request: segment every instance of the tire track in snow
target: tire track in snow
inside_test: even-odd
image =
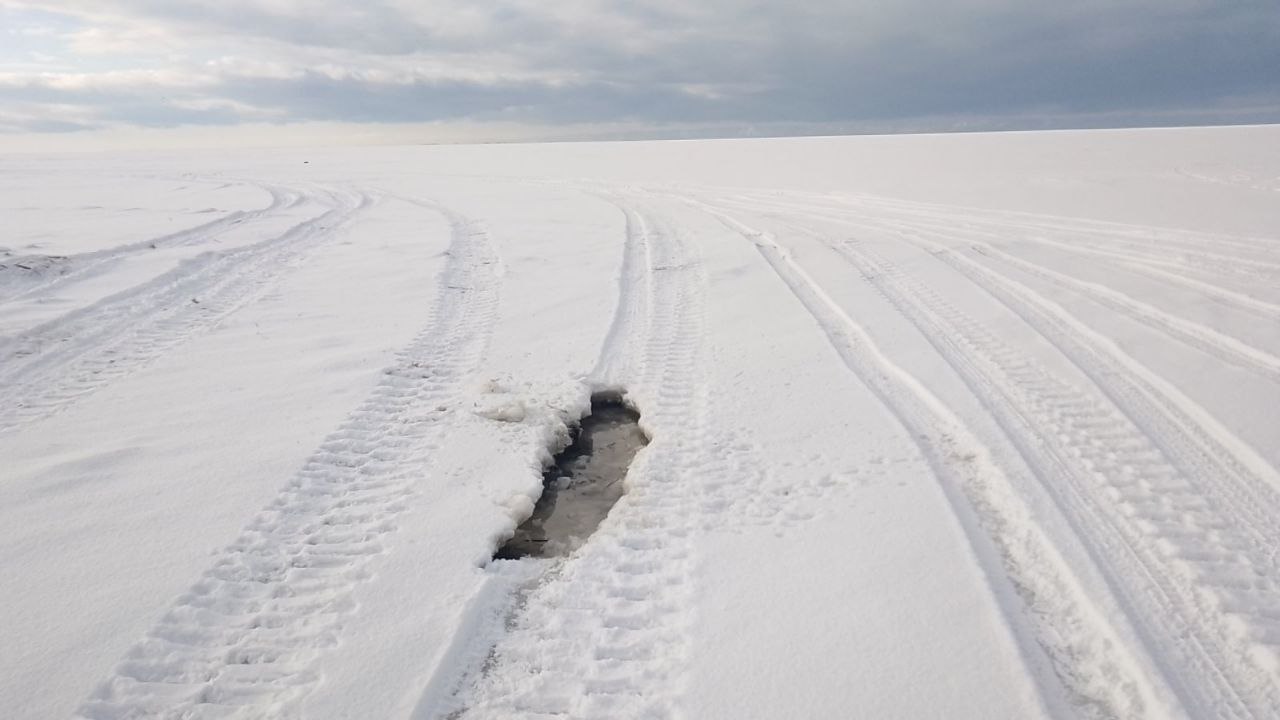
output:
[[[81,707],[79,717],[101,720],[138,717],[179,718],[233,717],[271,719],[296,715],[299,701],[318,679],[311,665],[318,654],[340,643],[343,617],[355,610],[352,595],[357,585],[371,576],[370,560],[380,554],[430,454],[450,427],[447,409],[461,394],[482,360],[497,314],[501,272],[498,257],[482,227],[430,202],[410,200],[445,213],[451,224],[452,238],[429,325],[401,352],[368,398],[325,440],[275,500],[250,522],[241,535],[133,649],[91,700]]]
[[[1080,513],[1074,524],[1089,528],[1080,538],[1096,544],[1094,554],[1118,591],[1129,599],[1135,624],[1142,628],[1156,658],[1165,658],[1165,672],[1194,716],[1214,712],[1225,717],[1280,717],[1280,473],[1191,400],[1057,304],[953,246],[958,230],[949,234],[895,222],[903,239],[935,255],[1018,315],[1082,371],[1104,398],[1065,384],[995,338],[918,282],[896,295],[898,307],[933,303],[935,317],[948,319],[962,340],[953,340],[1001,374],[986,387],[1017,389],[1032,451],[1038,445],[1064,466],[1043,477],[1074,477],[1078,498],[1061,497]],[[884,292],[907,279],[886,262],[874,260],[870,251],[846,244],[835,247]],[[986,405],[998,414],[1005,402],[1019,402],[989,391]],[[931,339],[948,336],[945,322],[937,319],[924,334]],[[1108,532],[1121,553],[1104,550]],[[1159,595],[1164,606],[1153,609],[1148,601]],[[1054,482],[1047,489],[1059,490],[1072,484]],[[873,217],[862,226],[881,226]]]
[[[948,229],[996,228],[1029,232],[1066,233],[1072,238],[1091,242],[1098,246],[1114,249],[1116,245],[1126,246],[1139,253],[1150,254],[1157,258],[1181,260],[1191,267],[1213,265],[1240,272],[1242,265],[1273,278],[1280,269],[1280,253],[1273,238],[1213,234],[1174,228],[1145,226],[1017,211],[985,210],[971,207],[936,204],[874,196],[809,196],[804,203],[782,200],[772,196],[752,193],[743,196],[753,203],[767,203],[830,212],[853,212],[860,215],[902,219],[930,219],[948,224]],[[1223,247],[1236,249],[1235,254],[1222,254],[1214,250]],[[1254,259],[1244,257],[1243,253],[1257,253]]]
[[[329,210],[297,225],[280,235],[248,246],[224,252],[208,252],[184,262],[163,275],[10,338],[0,339],[0,435],[52,414],[116,380],[134,372],[186,340],[208,330],[261,295],[286,272],[372,203],[372,198],[363,194],[342,191],[325,193]]]
[[[817,216],[856,229],[887,229],[897,233],[901,239],[922,248],[963,274],[982,289],[1020,316],[1087,374],[1093,375],[1090,357],[1108,358],[1117,375],[1126,377],[1129,384],[1123,386],[1139,391],[1149,404],[1184,435],[1196,438],[1194,445],[1202,453],[1214,458],[1220,469],[1209,474],[1224,474],[1236,478],[1245,485],[1253,485],[1265,492],[1280,492],[1280,472],[1205,410],[1171,384],[1130,356],[1113,341],[1096,331],[1070,312],[1007,274],[998,273],[994,267],[969,254],[961,252],[962,247],[956,245],[957,235],[964,246],[962,230],[941,231],[935,225],[900,221],[892,222],[875,218],[854,219],[846,216]],[[1047,334],[1048,325],[1038,324],[1019,305],[993,291],[1002,285],[1017,292],[1047,317],[1070,329],[1085,345],[1063,342],[1072,335]],[[1105,391],[1108,386],[1101,377],[1093,377]]]
[[[1272,283],[1280,276],[1280,258],[1275,257],[1275,240],[1258,239],[1254,241],[1240,237],[1191,233],[1177,229],[1121,226],[1117,229],[1100,222],[1012,212],[980,211],[970,208],[872,198],[839,201],[835,204],[823,204],[820,198],[809,198],[802,202],[788,201],[765,195],[748,194],[736,199],[723,199],[718,201],[748,210],[770,207],[793,213],[800,209],[810,216],[834,214],[833,219],[851,216],[936,224],[943,231],[994,231],[1002,237],[1055,236],[1095,250],[1122,254],[1145,263],[1152,263],[1184,273],[1203,275],[1209,270],[1219,279],[1240,278]],[[1214,252],[1211,248],[1224,246],[1260,253],[1274,261]]]
[[[987,244],[1015,239],[1020,242],[1050,247],[1073,255],[1118,262],[1131,271],[1171,285],[1178,285],[1269,321],[1280,319],[1280,306],[1231,289],[1184,274],[1187,269],[1176,264],[1148,256],[1136,255],[1093,246],[1053,239],[1039,235],[1028,235],[1016,229],[993,227],[989,229],[965,228],[964,233],[970,237],[977,235],[983,238]],[[915,228],[926,228],[943,233],[953,231],[956,224],[913,219],[901,222]],[[1001,250],[1008,254],[1002,245]],[[1042,267],[1043,263],[1034,263]]]
[[[636,458],[628,474],[628,490],[589,542],[547,571],[540,582],[522,594],[504,635],[496,642],[482,675],[462,690],[451,718],[665,718],[675,716],[688,622],[688,545],[696,511],[695,476],[704,461],[705,419],[698,359],[701,353],[703,272],[695,250],[677,233],[622,198],[614,198],[627,219],[618,309],[591,381],[601,387],[624,387],[642,412],[642,424],[653,440]]]
[[[1148,258],[1096,248],[1081,246],[1041,237],[1019,236],[1019,240],[1050,247],[1076,255],[1119,262],[1127,269],[1165,283],[1180,286],[1213,298],[1219,302],[1254,314],[1266,320],[1280,319],[1280,306],[1222,286],[1162,268],[1170,268],[1172,264]],[[988,234],[993,238],[998,237],[994,231]]]
[[[1053,219],[1024,216],[1018,219],[997,219],[975,218],[976,223],[966,221],[966,228],[1008,230],[1065,237],[1096,249],[1123,252],[1140,258],[1160,261],[1189,270],[1211,268],[1220,274],[1269,279],[1275,279],[1280,272],[1280,258],[1276,255],[1274,241],[1263,239],[1252,240],[1233,236],[1199,234],[1168,228],[1131,228],[1126,232],[1093,229],[1094,222],[1082,220]],[[948,212],[906,212],[906,219],[930,218],[945,222]],[[1215,248],[1236,248],[1236,254],[1216,253]]]
[[[1173,387],[1126,356],[1118,347],[1048,300],[1039,297],[1027,287],[960,255],[943,250],[941,257],[966,274],[1031,325],[1080,367],[1135,424],[1142,427],[1167,460],[1178,468],[1183,484],[1159,489],[1172,498],[1178,513],[1170,518],[1154,518],[1145,529],[1168,536],[1161,538],[1161,548],[1190,566],[1211,597],[1213,611],[1226,616],[1224,632],[1231,641],[1252,643],[1254,647],[1241,651],[1264,676],[1261,681],[1269,690],[1271,712],[1280,714],[1280,703],[1275,684],[1280,677],[1280,582],[1280,499],[1276,498],[1280,482],[1274,468]]]
[[[1102,284],[1073,277],[1021,258],[973,236],[971,230],[963,229],[955,230],[958,224],[955,220],[937,227],[930,220],[898,219],[875,216],[859,216],[857,220],[844,215],[817,215],[826,219],[865,228],[875,227],[936,235],[953,241],[957,233],[971,233],[964,238],[969,247],[979,253],[1008,263],[1051,284],[1082,295],[1099,304],[1147,326],[1154,327],[1175,340],[1227,363],[1274,381],[1280,381],[1280,357],[1206,326],[1169,313]],[[785,208],[785,204],[774,202],[774,207]],[[801,211],[802,207],[791,207],[790,212]],[[1265,309],[1274,309],[1271,304],[1265,303]]]
[[[272,198],[267,206],[253,210],[231,212],[217,219],[175,232],[144,240],[101,250],[59,257],[52,267],[57,273],[43,275],[18,287],[18,283],[11,283],[12,289],[0,283],[0,302],[11,302],[39,294],[47,294],[64,285],[100,274],[119,261],[132,255],[152,252],[158,249],[190,246],[215,242],[220,235],[260,220],[271,218],[281,210],[293,207],[306,196],[302,191],[269,185],[258,185]],[[31,258],[6,258],[4,263],[11,266]],[[44,263],[54,258],[39,256]]]
[[[642,347],[654,310],[653,306],[655,261],[646,223],[643,218],[627,206],[615,195],[597,192],[591,194],[615,206],[624,217],[625,227],[623,254],[619,270],[617,303],[613,319],[602,343],[598,361],[590,376],[594,382],[608,386],[624,386],[627,379],[634,377],[640,358],[636,357]]]
[[[809,311],[848,368],[871,390],[900,422],[929,463],[979,559],[1052,715],[1062,717],[1132,718],[1180,716],[1161,699],[1159,680],[1148,677],[1124,648],[1123,635],[1112,628],[1077,580],[1050,538],[1046,536],[990,451],[949,408],[921,383],[882,353],[865,330],[800,267],[772,235],[755,229],[719,208],[699,202],[695,203],[750,241]]]
[[[902,238],[917,244],[962,273],[1025,320],[1105,389],[1107,376],[1096,373],[1095,362],[1111,368],[1117,378],[1123,377],[1126,383],[1114,387],[1139,393],[1154,413],[1189,438],[1194,438],[1193,446],[1199,448],[1198,453],[1214,458],[1220,469],[1212,472],[1235,478],[1244,485],[1253,485],[1265,492],[1280,492],[1280,472],[1205,410],[1170,383],[1130,356],[1113,341],[1093,329],[1069,311],[1010,276],[956,249],[945,234],[898,225]],[[1001,295],[995,291],[1002,287],[1014,294]],[[1058,334],[1049,332],[1058,326],[1064,330]],[[1024,298],[1022,305],[1013,298]],[[1029,309],[1039,312],[1028,314]]]
[[[1089,242],[1090,231],[1057,223],[1044,227],[1029,222],[1002,224],[988,220],[960,219],[942,214],[932,206],[923,206],[914,214],[882,214],[871,208],[861,212],[864,219],[875,217],[887,222],[907,223],[916,228],[929,227],[942,233],[961,231],[971,235],[976,234],[993,241],[1017,240],[1055,248],[1076,255],[1117,261],[1130,270],[1169,284],[1179,285],[1211,296],[1220,302],[1273,321],[1280,316],[1280,306],[1234,289],[1241,279],[1272,284],[1280,277],[1280,265],[1265,265],[1271,272],[1261,269],[1249,270],[1251,263],[1247,259],[1217,255],[1213,257],[1175,252],[1162,245],[1141,245],[1138,252],[1117,250],[1113,243]],[[792,213],[802,209],[810,217],[846,221],[857,213],[847,207],[816,206],[806,203],[796,205],[784,203],[772,198],[748,201],[725,199],[720,204],[746,210],[758,209],[765,206]]]
[[[1195,322],[1170,314],[1156,307],[1101,284],[1072,277],[1018,257],[984,242],[973,242],[970,247],[979,254],[991,256],[1063,289],[1072,290],[1104,306],[1145,325],[1156,328],[1170,337],[1227,363],[1257,374],[1274,381],[1280,381],[1280,358],[1235,338]]]
[[[1280,613],[1280,595],[1265,601],[1274,583],[1274,523],[1265,512],[1249,512],[1234,498],[1217,503],[1198,486],[1215,478],[1201,457],[1183,457],[1198,473],[1183,472],[1147,434],[1145,427],[1055,377],[954,308],[931,289],[913,280],[869,250],[844,244],[839,250],[928,338],[990,410],[1032,466],[1042,484],[1069,516],[1112,586],[1125,598],[1132,624],[1141,628],[1151,656],[1163,662],[1171,686],[1177,689],[1193,718],[1227,710],[1234,717],[1263,717],[1280,702],[1264,662],[1261,666],[1228,614],[1264,620]],[[1267,584],[1251,604],[1240,604],[1236,582],[1256,576]],[[1202,602],[1202,585],[1226,594],[1221,605]]]

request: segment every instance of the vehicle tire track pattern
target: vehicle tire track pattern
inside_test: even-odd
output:
[[[1017,256],[988,242],[994,238],[1024,238],[1024,224],[1001,226],[994,230],[976,229],[954,218],[934,218],[935,212],[920,211],[923,217],[898,216],[893,214],[852,214],[848,211],[816,215],[805,210],[807,215],[858,225],[864,228],[880,227],[889,231],[900,230],[938,235],[949,239],[964,238],[974,250],[1000,259],[1053,285],[1081,295],[1120,314],[1157,329],[1174,339],[1227,363],[1273,380],[1280,380],[1280,357],[1205,325],[1174,315],[1098,282],[1079,279]],[[1276,315],[1277,306],[1231,289],[1149,268],[1138,267],[1137,271],[1162,280],[1194,289],[1257,316],[1267,323],[1275,324],[1280,317]],[[788,206],[774,201],[770,206],[782,209]],[[810,206],[802,205],[789,211],[794,213]],[[1046,240],[1039,242],[1060,246],[1064,244]],[[1273,284],[1277,276],[1273,275],[1267,279]],[[735,207],[743,207],[740,203],[731,203]]]
[[[628,475],[628,490],[593,537],[524,596],[505,636],[496,644],[486,672],[459,697],[463,709],[450,718],[668,718],[677,714],[679,669],[684,659],[689,601],[688,583],[689,541],[696,511],[695,486],[706,443],[698,359],[703,331],[701,296],[704,279],[696,251],[676,232],[626,202],[619,202],[628,223],[626,256],[645,262],[640,271],[623,274],[622,301],[633,306],[619,309],[623,323],[606,344],[596,381],[603,386],[623,386],[642,412],[642,423],[653,439],[637,457]],[[631,363],[624,348],[638,349]]]
[[[96,251],[56,257],[47,256],[6,258],[0,269],[34,261],[45,268],[38,275],[23,282],[0,284],[0,302],[10,302],[38,294],[47,294],[66,284],[100,273],[105,268],[131,255],[169,248],[190,246],[214,242],[225,232],[274,215],[280,210],[293,207],[307,196],[303,191],[268,185],[259,185],[271,198],[267,206],[252,210],[234,211],[206,223],[153,238]]]
[[[711,204],[697,203],[752,243],[815,319],[847,366],[898,419],[929,463],[984,566],[1000,604],[1021,645],[1024,658],[1040,683],[1043,698],[1053,716],[1110,718],[1169,717],[1176,714],[1159,696],[1160,680],[1143,675],[1116,633],[1105,621],[1010,484],[1009,471],[995,464],[989,449],[926,387],[882,354],[870,337],[791,257],[772,235],[753,228]]]
[[[174,718],[275,718],[295,716],[299,700],[318,679],[311,667],[317,654],[340,643],[343,617],[354,610],[353,590],[371,574],[370,561],[380,553],[439,439],[448,431],[450,411],[480,365],[497,315],[500,273],[498,256],[481,226],[441,209],[450,218],[452,237],[430,324],[403,350],[372,393],[318,449],[276,499],[254,519],[204,576],[169,610],[80,711],[80,716],[97,720],[139,717]]]
[[[810,197],[798,201],[781,199],[773,195],[747,194],[724,202],[736,203],[745,209],[772,207],[790,212],[854,214],[860,217],[941,224],[950,231],[997,230],[1007,237],[1035,233],[1055,236],[1101,249],[1116,250],[1181,266],[1192,271],[1212,270],[1225,276],[1252,277],[1274,281],[1280,271],[1280,254],[1273,239],[1198,233],[1180,229],[1126,225],[1092,220],[1039,215],[1022,212],[980,211],[975,209],[869,196],[852,198]],[[1217,248],[1235,248],[1232,254],[1216,253]]]
[[[1280,629],[1280,502],[1275,471],[1201,410],[1187,411],[1189,402],[1126,357],[1059,307],[972,255],[956,251],[955,243],[971,244],[964,230],[943,230],[874,217],[842,220],[853,227],[898,227],[902,238],[938,257],[1013,311],[1071,360],[1097,387],[1104,399],[1060,381],[949,305],[942,297],[876,256],[864,243],[830,243],[927,337],[997,417],[1030,461],[1042,456],[1038,474],[1071,517],[1081,539],[1094,545],[1093,555],[1130,608],[1130,617],[1140,629],[1192,716],[1275,718],[1280,711]]]
[[[1131,619],[1152,646],[1152,657],[1163,658],[1172,686],[1183,692],[1192,716],[1268,717],[1280,704],[1273,678],[1248,642],[1264,640],[1280,611],[1280,590],[1275,581],[1275,517],[1248,502],[1266,503],[1267,498],[1252,493],[1239,497],[1232,488],[1214,487],[1218,477],[1199,454],[1169,453],[1129,417],[1056,378],[947,303],[939,294],[910,278],[867,248],[844,244],[841,253],[929,338],[1005,427],[1072,521],[1129,607]],[[1235,614],[1255,630],[1242,636],[1228,614]],[[1218,602],[1206,601],[1205,588],[1218,592]],[[1178,465],[1189,465],[1199,472],[1184,472]]]
[[[367,195],[342,191],[329,194],[332,208],[274,238],[230,251],[205,253],[152,280],[0,342],[0,434],[49,415],[145,365],[192,336],[204,332],[249,303],[374,201]]]

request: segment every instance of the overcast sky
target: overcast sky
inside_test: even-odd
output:
[[[0,0],[0,135],[213,127],[223,131],[297,124],[360,125],[369,136],[394,127],[436,128],[470,128],[482,140],[487,127],[541,135],[768,134],[780,132],[997,128],[1280,121],[1280,0],[798,0],[369,0]]]

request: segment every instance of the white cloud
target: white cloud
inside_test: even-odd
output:
[[[162,70],[139,69],[109,71],[94,73],[0,73],[0,87],[40,87],[62,91],[130,91],[147,92],[159,89],[184,89],[210,87],[217,83],[216,78],[177,69]]]

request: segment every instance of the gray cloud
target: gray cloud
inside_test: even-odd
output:
[[[924,0],[810,3],[800,10],[755,0],[708,0],[701,2],[586,0],[558,5],[531,0],[400,2],[141,0],[63,0],[39,13],[47,28],[51,11],[62,20],[57,42],[41,37],[43,56],[58,46],[47,73],[31,69],[38,61],[8,62],[0,71],[0,102],[50,108],[51,116],[28,113],[25,128],[307,121],[400,122],[461,120],[554,123],[888,123],[924,118],[987,118],[994,127],[1028,117],[1109,116],[1280,119],[1280,19],[1273,2],[1182,0],[1081,0],[1073,4],[1018,0],[975,0],[944,5]],[[10,24],[46,4],[0,0]]]

